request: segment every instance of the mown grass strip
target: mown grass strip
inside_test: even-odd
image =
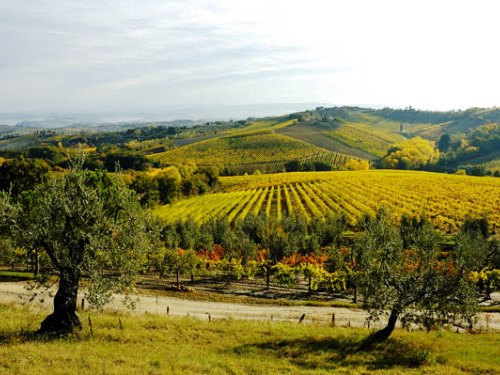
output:
[[[366,349],[361,349],[361,344],[368,334],[369,330],[308,324],[245,321],[163,317],[151,315],[136,316],[107,314],[92,312],[80,313],[84,329],[66,338],[49,339],[31,334],[46,313],[0,305],[0,370],[2,374],[62,373],[67,374],[95,373],[118,374],[146,373],[151,374],[227,374],[276,374],[280,373],[313,374],[362,374],[371,373],[382,374],[461,373],[496,374],[500,366],[500,333],[472,335],[441,331],[428,333],[397,330],[388,341]],[[90,334],[89,317],[92,324],[93,335]]]

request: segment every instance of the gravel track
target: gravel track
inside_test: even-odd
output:
[[[288,306],[266,305],[250,305],[242,303],[233,303],[213,302],[190,300],[164,296],[155,296],[140,294],[136,303],[135,310],[129,310],[123,303],[123,295],[115,295],[111,303],[106,306],[104,310],[112,313],[151,314],[179,316],[189,316],[205,320],[240,319],[245,320],[298,322],[304,313],[303,323],[330,324],[332,320],[332,314],[335,314],[335,325],[340,326],[365,327],[367,314],[363,310],[346,308],[315,306]],[[43,289],[27,290],[28,282],[0,282],[0,303],[7,304],[24,305],[36,310],[49,310],[52,305],[52,298],[55,293],[55,289],[48,290]],[[487,327],[491,329],[500,330],[500,314],[496,313],[486,314],[482,313],[478,315],[479,320],[475,327],[477,329],[483,329]],[[381,323],[372,324],[372,328],[381,327]]]

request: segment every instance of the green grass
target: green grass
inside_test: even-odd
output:
[[[32,272],[20,271],[0,270],[0,281],[17,281],[30,280],[35,278],[34,274]]]
[[[49,340],[32,334],[20,333],[36,329],[45,313],[0,305],[0,374],[35,374],[39,373],[62,374],[96,373],[103,374],[273,374],[281,373],[300,374],[410,374],[433,373],[464,374],[496,374],[500,366],[500,335],[496,333],[475,335],[459,334],[442,331],[429,333],[419,332],[410,333],[397,330],[387,342],[368,349],[358,349],[368,333],[367,329],[338,328],[316,325],[265,322],[252,322],[229,320],[208,322],[187,318],[174,318],[149,315],[138,316],[91,313],[80,314],[84,329],[69,337]],[[89,326],[89,317],[92,323],[92,335]]]
[[[479,309],[480,311],[490,313],[500,313],[500,305],[492,305],[490,306],[480,306]]]

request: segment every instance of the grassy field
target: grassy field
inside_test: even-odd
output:
[[[35,330],[44,315],[24,309],[0,306],[0,373],[5,374],[79,374],[83,373],[112,374],[291,374],[441,374],[496,374],[500,369],[500,336],[497,332],[474,335],[440,331],[432,333],[396,331],[388,342],[366,349],[359,349],[360,345],[368,333],[367,329],[338,328],[326,326],[228,320],[222,321],[200,321],[190,318],[176,318],[147,315],[142,316],[110,315],[95,313],[82,313],[83,330],[68,338],[50,339],[26,333]]]
[[[14,280],[12,281],[30,280],[35,278],[34,274],[31,272],[20,271],[14,270],[10,270],[0,269],[0,282]]]
[[[417,215],[426,213],[435,226],[445,232],[456,232],[467,215],[480,216],[484,214],[488,215],[493,230],[499,229],[500,221],[500,180],[496,178],[461,176],[412,171],[376,170],[370,171],[336,172],[302,172],[253,176],[224,177],[220,179],[222,192],[179,201],[167,206],[160,206],[155,211],[158,216],[171,220],[182,219],[191,216],[197,221],[202,221],[214,216],[226,216],[230,221],[243,218],[250,213],[279,217],[282,214],[300,214],[307,218],[320,217],[330,213],[344,213],[353,225],[367,213],[372,214],[382,205],[391,209],[397,218],[402,214]]]

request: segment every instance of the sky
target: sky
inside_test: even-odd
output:
[[[401,108],[410,106],[421,109],[444,110],[500,106],[500,32],[498,26],[500,1],[496,0],[231,0],[0,0],[0,113],[68,112],[159,112],[177,108],[212,107],[305,103]]]

